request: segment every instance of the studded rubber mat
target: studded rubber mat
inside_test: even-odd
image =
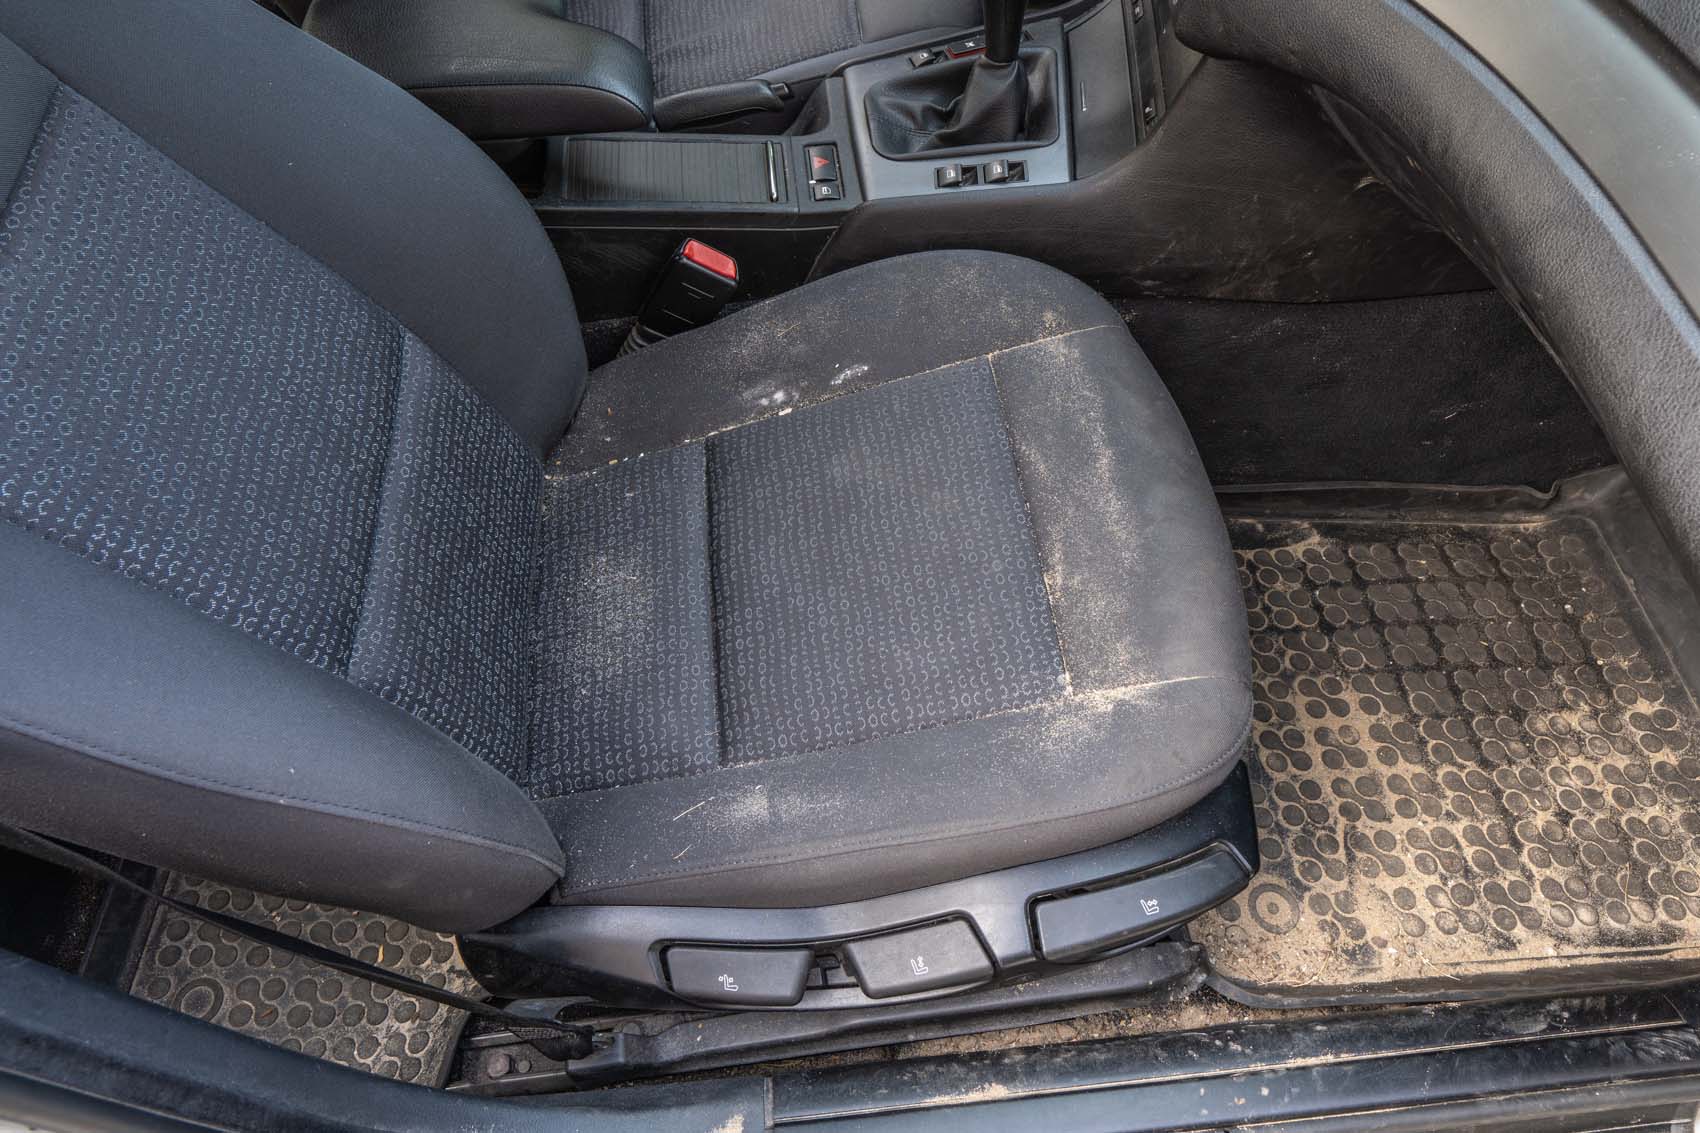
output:
[[[1230,525],[1247,601],[1255,667],[1256,711],[1253,781],[1263,867],[1244,894],[1193,924],[1219,987],[1238,998],[1288,1003],[1397,998],[1450,998],[1543,988],[1671,979],[1700,974],[1700,780],[1694,702],[1592,522],[1573,515],[1538,523],[1433,525],[1235,520]]]
[[[163,907],[156,914],[131,986],[132,994],[247,1035],[347,1066],[406,1082],[437,1086],[444,1081],[465,1016],[462,1012],[334,972]],[[428,932],[385,917],[278,898],[174,874],[165,881],[167,895],[279,930],[461,993],[476,993],[475,983],[461,965],[450,937]]]

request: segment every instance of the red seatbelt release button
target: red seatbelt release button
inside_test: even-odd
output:
[[[736,261],[730,256],[692,237],[684,243],[681,253],[683,259],[732,283],[736,283],[738,279],[738,269]]]

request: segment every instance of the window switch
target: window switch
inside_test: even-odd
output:
[[[963,168],[959,165],[951,164],[937,167],[935,171],[935,180],[938,188],[953,188],[960,187],[963,183]]]
[[[1010,162],[1006,159],[995,159],[986,163],[984,167],[984,181],[989,184],[1000,184],[1010,180]]]
[[[925,48],[912,53],[907,57],[911,68],[918,68],[933,63],[941,56],[937,50],[930,48]]]

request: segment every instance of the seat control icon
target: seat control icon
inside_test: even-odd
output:
[[[883,999],[942,988],[969,986],[992,978],[993,965],[968,921],[960,917],[945,921],[849,941],[841,947],[844,965],[869,999]]]
[[[683,998],[702,1002],[754,1006],[793,1006],[802,999],[808,974],[816,964],[813,948],[736,948],[705,945],[670,946],[664,954],[670,985]]]

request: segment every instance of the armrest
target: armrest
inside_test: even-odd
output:
[[[490,140],[643,129],[652,123],[653,99],[650,65],[640,49],[618,36],[566,20],[542,0],[314,0],[302,27],[314,36],[403,87],[473,139]]]

